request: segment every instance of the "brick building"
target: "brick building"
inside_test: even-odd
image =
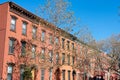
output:
[[[75,75],[76,73],[72,66],[73,65],[75,64],[75,45],[76,45],[74,40],[75,40],[73,36],[60,29],[49,23],[37,16],[33,14],[21,7],[12,2],[5,2],[7,3],[0,4],[0,22],[1,20],[0,27],[0,37],[1,35],[0,44],[0,50],[1,54],[0,59],[0,75],[1,79],[14,80],[24,79],[23,78],[24,66],[27,65],[31,66],[31,68],[34,67],[34,69],[32,69],[32,73],[33,79],[37,80],[41,79],[42,80],[51,80],[57,77],[54,75],[53,74],[59,75],[60,79],[64,79],[63,80],[67,79],[71,80],[69,79],[75,80]],[[31,48],[31,52],[30,50],[29,48]],[[58,72],[54,71],[57,70]],[[60,74],[60,75],[58,74],[59,72]],[[44,77],[47,76],[49,77]]]
[[[77,59],[78,61],[78,56],[77,54],[81,52],[85,52],[86,50],[87,49],[87,53],[93,53],[91,52],[95,50],[77,41],[77,38],[61,29],[57,27],[37,16],[28,11],[16,4],[12,2],[5,2],[7,3],[0,4],[0,37],[1,35],[0,42],[0,78],[3,80],[23,80],[25,69],[26,66],[30,68],[31,69],[32,77],[33,80],[81,80],[81,72],[79,68],[77,66],[78,64]],[[92,69],[92,73],[90,76],[95,74],[93,70]],[[83,49],[82,46],[87,47],[87,48]]]

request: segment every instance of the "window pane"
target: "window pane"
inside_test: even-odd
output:
[[[12,80],[12,76],[13,66],[12,65],[8,65],[7,76],[7,80]]]
[[[33,27],[32,32],[32,37],[35,38],[36,38],[37,28],[35,27]]]
[[[42,31],[41,37],[41,41],[44,41],[45,39],[45,31]]]
[[[74,50],[74,43],[72,43],[72,50]]]
[[[11,24],[10,29],[14,31],[16,26],[16,18],[13,18],[12,16],[11,20]]]
[[[14,51],[14,39],[10,39],[9,42],[9,54],[12,54]]]
[[[44,59],[45,57],[45,50],[46,49],[42,48],[41,53],[41,58]]]
[[[56,64],[60,63],[59,62],[59,53],[56,53]]]
[[[12,73],[12,66],[8,66],[8,73]]]
[[[56,37],[55,40],[55,44],[58,44],[58,37]]]
[[[45,49],[43,48],[42,50],[42,54],[44,54],[45,53]]]
[[[44,69],[41,69],[41,80],[44,80]]]
[[[17,19],[13,18],[12,17],[11,24],[15,24],[16,20]]]
[[[62,80],[65,80],[65,70],[62,70]]]
[[[32,58],[36,57],[35,56],[36,46],[34,45],[32,45]]]
[[[52,61],[53,57],[53,51],[50,50],[49,52],[49,56],[50,58],[49,59],[52,64],[53,59]]]
[[[22,34],[25,35],[26,35],[26,32],[27,28],[26,30],[27,24],[28,23],[23,22],[22,29]]]
[[[49,80],[52,80],[52,69],[50,67],[49,74]]]
[[[22,66],[20,69],[20,80],[25,80],[23,79],[24,75],[24,68]]]
[[[21,51],[22,55],[25,55],[26,49],[25,51],[26,46],[26,42],[21,42],[22,46],[22,50]]]
[[[7,76],[7,80],[12,80],[12,74],[8,74]]]

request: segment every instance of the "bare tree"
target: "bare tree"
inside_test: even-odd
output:
[[[15,61],[15,67],[13,71],[14,72],[16,77],[14,78],[16,79],[21,75],[17,74],[21,72],[17,69],[20,68],[21,69],[22,68],[23,69],[24,67],[24,76],[23,74],[24,78],[23,76],[24,80],[28,79],[29,80],[33,79],[32,78],[32,73],[31,72],[34,67],[35,70],[36,66],[33,64],[37,63],[34,61],[37,59],[33,58],[32,54],[33,54],[31,50],[32,50],[31,47],[32,49],[32,45],[31,40],[23,39],[21,39],[23,40],[19,42],[16,38],[14,44],[14,53],[15,53],[14,57]],[[23,41],[24,45],[24,46],[21,44]]]
[[[76,18],[75,14],[74,16],[74,12],[71,8],[72,4],[67,0],[44,0],[44,4],[41,4],[36,10],[37,15],[38,15],[46,20],[51,23],[60,28],[61,28],[67,32],[72,34],[77,37],[78,37],[79,40],[84,42],[85,43],[90,44],[88,45],[93,45],[95,40],[94,39],[89,29],[87,28],[89,27],[83,26],[85,27],[81,27],[79,18]]]
[[[78,37],[79,40],[83,42],[89,44],[87,45],[93,46],[95,44],[95,40],[92,35],[88,27],[87,26],[83,26],[85,27],[82,27],[73,34]]]
[[[108,62],[109,66],[108,69],[111,74],[111,71],[115,71],[119,76],[120,74],[119,70],[120,72],[120,35],[112,35],[111,37],[105,40],[100,41],[96,44],[98,44],[97,47],[100,48],[98,49],[103,51],[106,52],[109,57],[109,61]]]
[[[40,17],[44,18],[44,19],[58,27],[64,29],[66,31],[71,33],[73,30],[73,28],[77,26],[76,23],[76,16],[75,18],[74,13],[71,8],[71,3],[67,0],[47,0],[43,1],[45,2],[42,6],[42,3],[36,10],[38,15],[40,15]]]

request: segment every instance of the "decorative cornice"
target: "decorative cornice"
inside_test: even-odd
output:
[[[61,32],[61,35],[64,36],[64,37],[69,39],[73,41],[78,40],[76,39],[78,38],[73,35],[61,29],[60,28]]]
[[[10,10],[12,12],[27,19],[34,23],[38,24],[42,24],[43,25],[47,27],[45,28],[49,28],[53,30],[60,30],[62,34],[60,34],[64,36],[64,37],[68,37],[70,39],[74,41],[76,38],[76,37],[69,33],[63,30],[48,22],[43,19],[28,11],[16,4],[12,2],[9,2]],[[63,35],[63,34],[64,34],[65,35]]]
[[[9,2],[10,10],[12,12],[20,16],[24,17],[33,22],[38,24],[41,19],[42,18],[40,18],[37,16],[31,13],[23,8],[12,2]]]

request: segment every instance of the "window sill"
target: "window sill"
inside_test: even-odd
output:
[[[45,41],[41,41],[43,43],[47,43]]]
[[[37,38],[36,37],[32,37],[33,40],[37,40]]]
[[[24,34],[22,33],[23,36],[27,37],[27,34]]]
[[[13,53],[8,53],[8,55],[11,55],[15,56],[15,54]]]
[[[14,30],[10,29],[11,32],[15,32],[16,34],[16,30]]]
[[[27,55],[20,55],[20,57],[25,57]]]

